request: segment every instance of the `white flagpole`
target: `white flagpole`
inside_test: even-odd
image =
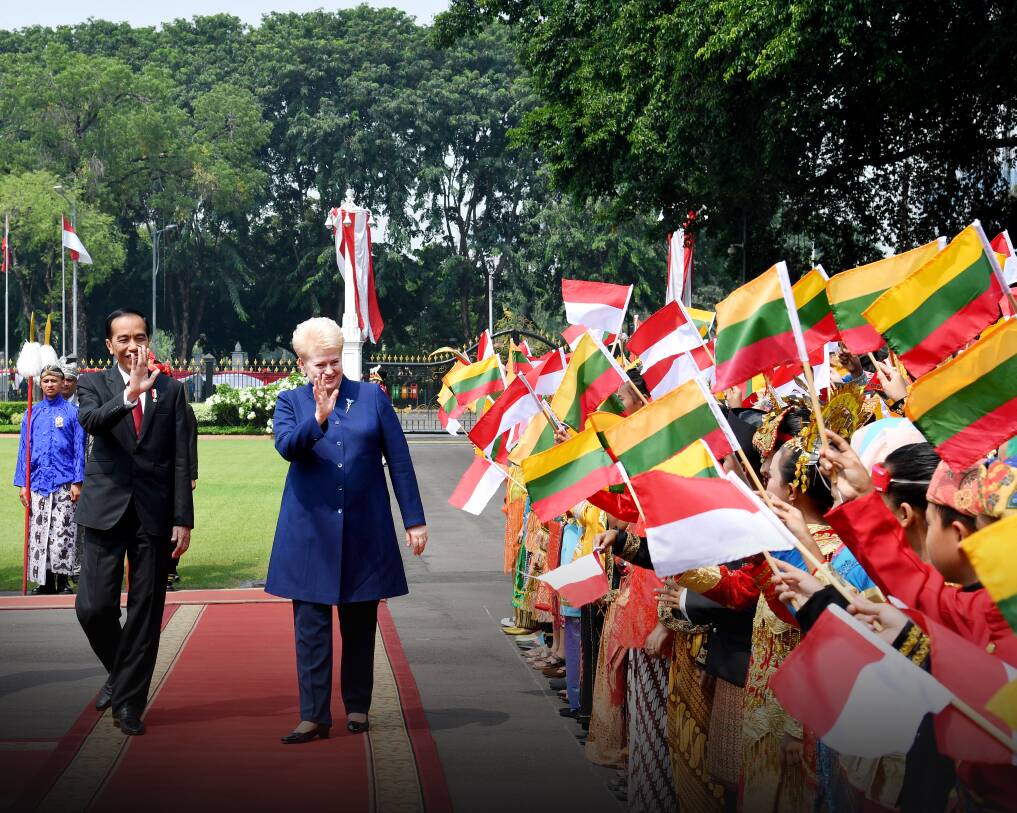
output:
[[[10,272],[10,264],[9,259],[10,255],[9,238],[9,214],[5,214],[5,227],[3,248],[4,254],[3,259],[4,281],[5,321],[4,359],[5,373],[5,392],[9,390],[10,363],[9,354],[9,285],[8,276]]]
[[[64,228],[64,216],[61,211],[60,222],[61,267],[61,354],[66,356],[66,272],[65,263],[66,251],[63,238]]]

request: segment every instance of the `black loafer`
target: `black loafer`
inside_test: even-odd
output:
[[[114,724],[119,727],[124,734],[131,736],[139,736],[144,734],[146,730],[145,726],[140,717],[140,712],[127,706],[122,706],[114,716]]]
[[[346,726],[348,731],[353,734],[363,733],[369,730],[370,726],[369,720],[365,720],[361,722],[355,721],[348,721]]]
[[[98,711],[103,711],[110,707],[112,698],[112,691],[111,679],[108,679],[103,685],[100,690],[95,701],[95,709]]]
[[[329,726],[317,725],[316,728],[303,732],[294,731],[282,737],[280,741],[284,744],[301,744],[309,742],[317,738],[326,739],[329,737],[330,730]]]

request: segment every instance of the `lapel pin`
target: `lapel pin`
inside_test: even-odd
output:
[[[346,406],[345,413],[349,414],[348,413],[351,407],[354,402],[354,399],[347,398],[346,401]]]
[[[154,404],[157,400],[157,390],[153,387],[150,391],[151,397]]]

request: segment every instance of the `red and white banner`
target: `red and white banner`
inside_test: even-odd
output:
[[[474,515],[480,515],[491,499],[497,492],[507,476],[503,469],[484,458],[476,457],[461,479],[449,500],[451,505]]]
[[[832,604],[770,679],[770,688],[786,712],[812,730],[830,748],[847,755],[870,758],[909,751],[924,714],[941,712],[951,699],[950,690],[838,606]]]
[[[678,302],[672,301],[645,320],[632,335],[626,344],[626,352],[639,357],[644,371],[663,360],[701,347],[703,343],[697,327]]]
[[[495,354],[493,339],[489,329],[485,329],[479,338],[476,356],[476,361],[481,361]]]
[[[667,287],[665,300],[668,304],[676,300],[682,302],[686,307],[691,306],[691,285],[693,254],[693,238],[683,229],[679,229],[668,235],[667,282]]]
[[[608,592],[609,586],[605,571],[596,554],[591,553],[563,566],[550,571],[536,578],[552,587],[571,607],[581,607],[602,597]]]
[[[81,264],[92,264],[92,259],[77,235],[70,222],[64,216],[62,230],[62,245],[69,250],[71,259]]]
[[[337,264],[345,282],[348,273],[353,275],[358,320],[364,339],[377,343],[385,326],[378,306],[373,269],[371,229],[367,210],[356,208],[348,210],[341,208],[332,208],[329,213],[326,223],[332,228],[335,241]]]
[[[573,325],[582,325],[588,328],[615,333],[620,332],[633,289],[632,285],[621,285],[581,280],[562,279],[562,293],[568,322]]]

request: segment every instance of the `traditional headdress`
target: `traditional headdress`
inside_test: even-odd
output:
[[[822,407],[822,416],[826,428],[843,437],[850,438],[855,431],[868,419],[869,415],[864,408],[864,395],[863,388],[856,384],[846,384],[831,390],[831,396],[827,404]],[[820,450],[822,443],[817,416],[811,413],[810,419],[793,443],[799,450],[794,479],[790,486],[803,492],[809,488],[808,468],[818,464]]]

